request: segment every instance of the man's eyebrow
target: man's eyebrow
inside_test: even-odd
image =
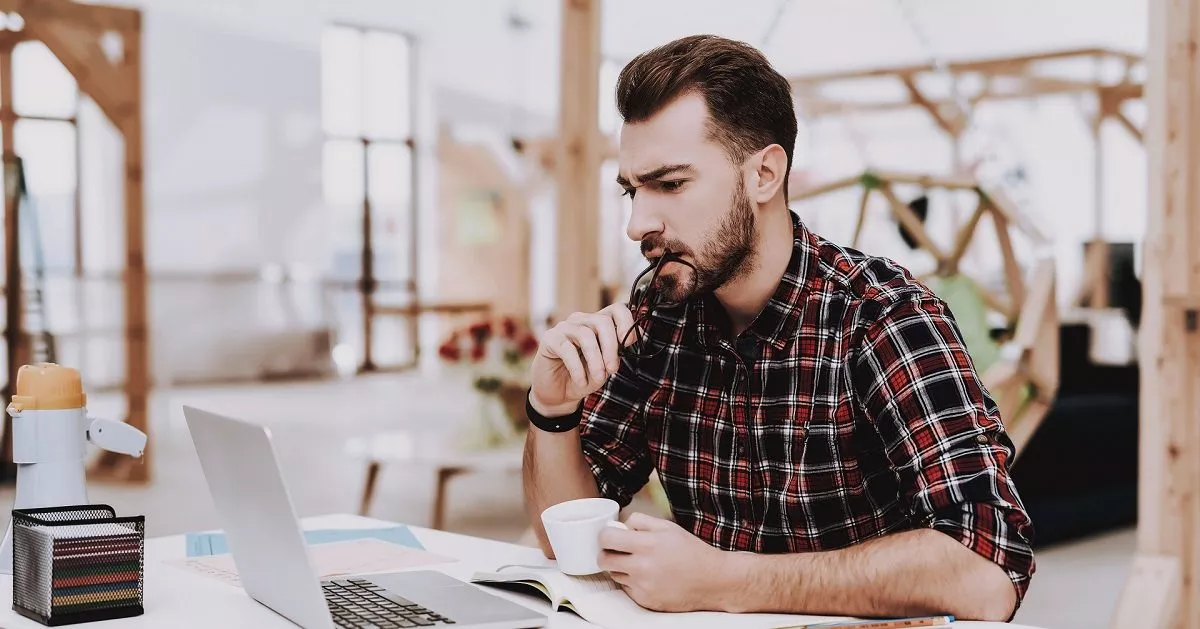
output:
[[[659,167],[636,176],[637,181],[643,182],[656,180],[671,174],[678,172],[689,172],[693,170],[692,164],[670,164]],[[631,187],[630,181],[620,174],[616,179],[617,183],[623,187]]]

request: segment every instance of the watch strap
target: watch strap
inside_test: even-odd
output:
[[[531,389],[527,391],[525,407],[528,419],[533,426],[545,432],[560,433],[569,431],[579,426],[582,420],[582,404],[579,405],[575,411],[567,415],[556,417],[546,417],[538,413],[533,407],[530,401]]]

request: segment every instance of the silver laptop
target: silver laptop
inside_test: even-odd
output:
[[[425,570],[366,575],[321,581],[311,566],[306,544],[275,456],[269,428],[185,406],[184,415],[244,589],[252,598],[305,629],[374,628],[449,626],[466,629],[512,629],[544,627],[548,617],[435,570]]]

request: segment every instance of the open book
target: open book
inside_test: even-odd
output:
[[[474,583],[537,595],[549,601],[553,610],[570,610],[587,621],[606,629],[633,627],[652,629],[670,629],[677,628],[702,629],[726,627],[736,624],[738,628],[768,629],[842,619],[842,617],[831,617],[773,614],[745,614],[735,615],[719,612],[662,613],[647,610],[636,603],[605,573],[580,577],[566,575],[555,568],[547,566],[504,565],[491,572],[477,572],[469,579]]]

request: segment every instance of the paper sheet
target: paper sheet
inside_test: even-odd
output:
[[[313,566],[319,577],[323,579],[341,576],[404,569],[434,564],[452,562],[457,560],[422,550],[405,547],[372,538],[359,539],[313,545],[308,550]],[[235,586],[242,586],[231,554],[218,555],[172,560],[164,562],[193,572],[218,579]]]
[[[423,549],[423,545],[417,539],[407,526],[400,525],[384,528],[362,529],[321,529],[304,531],[306,542],[311,545],[365,538],[374,538],[412,548]],[[187,557],[194,557],[227,554],[229,551],[224,533],[188,533],[186,537]]]

